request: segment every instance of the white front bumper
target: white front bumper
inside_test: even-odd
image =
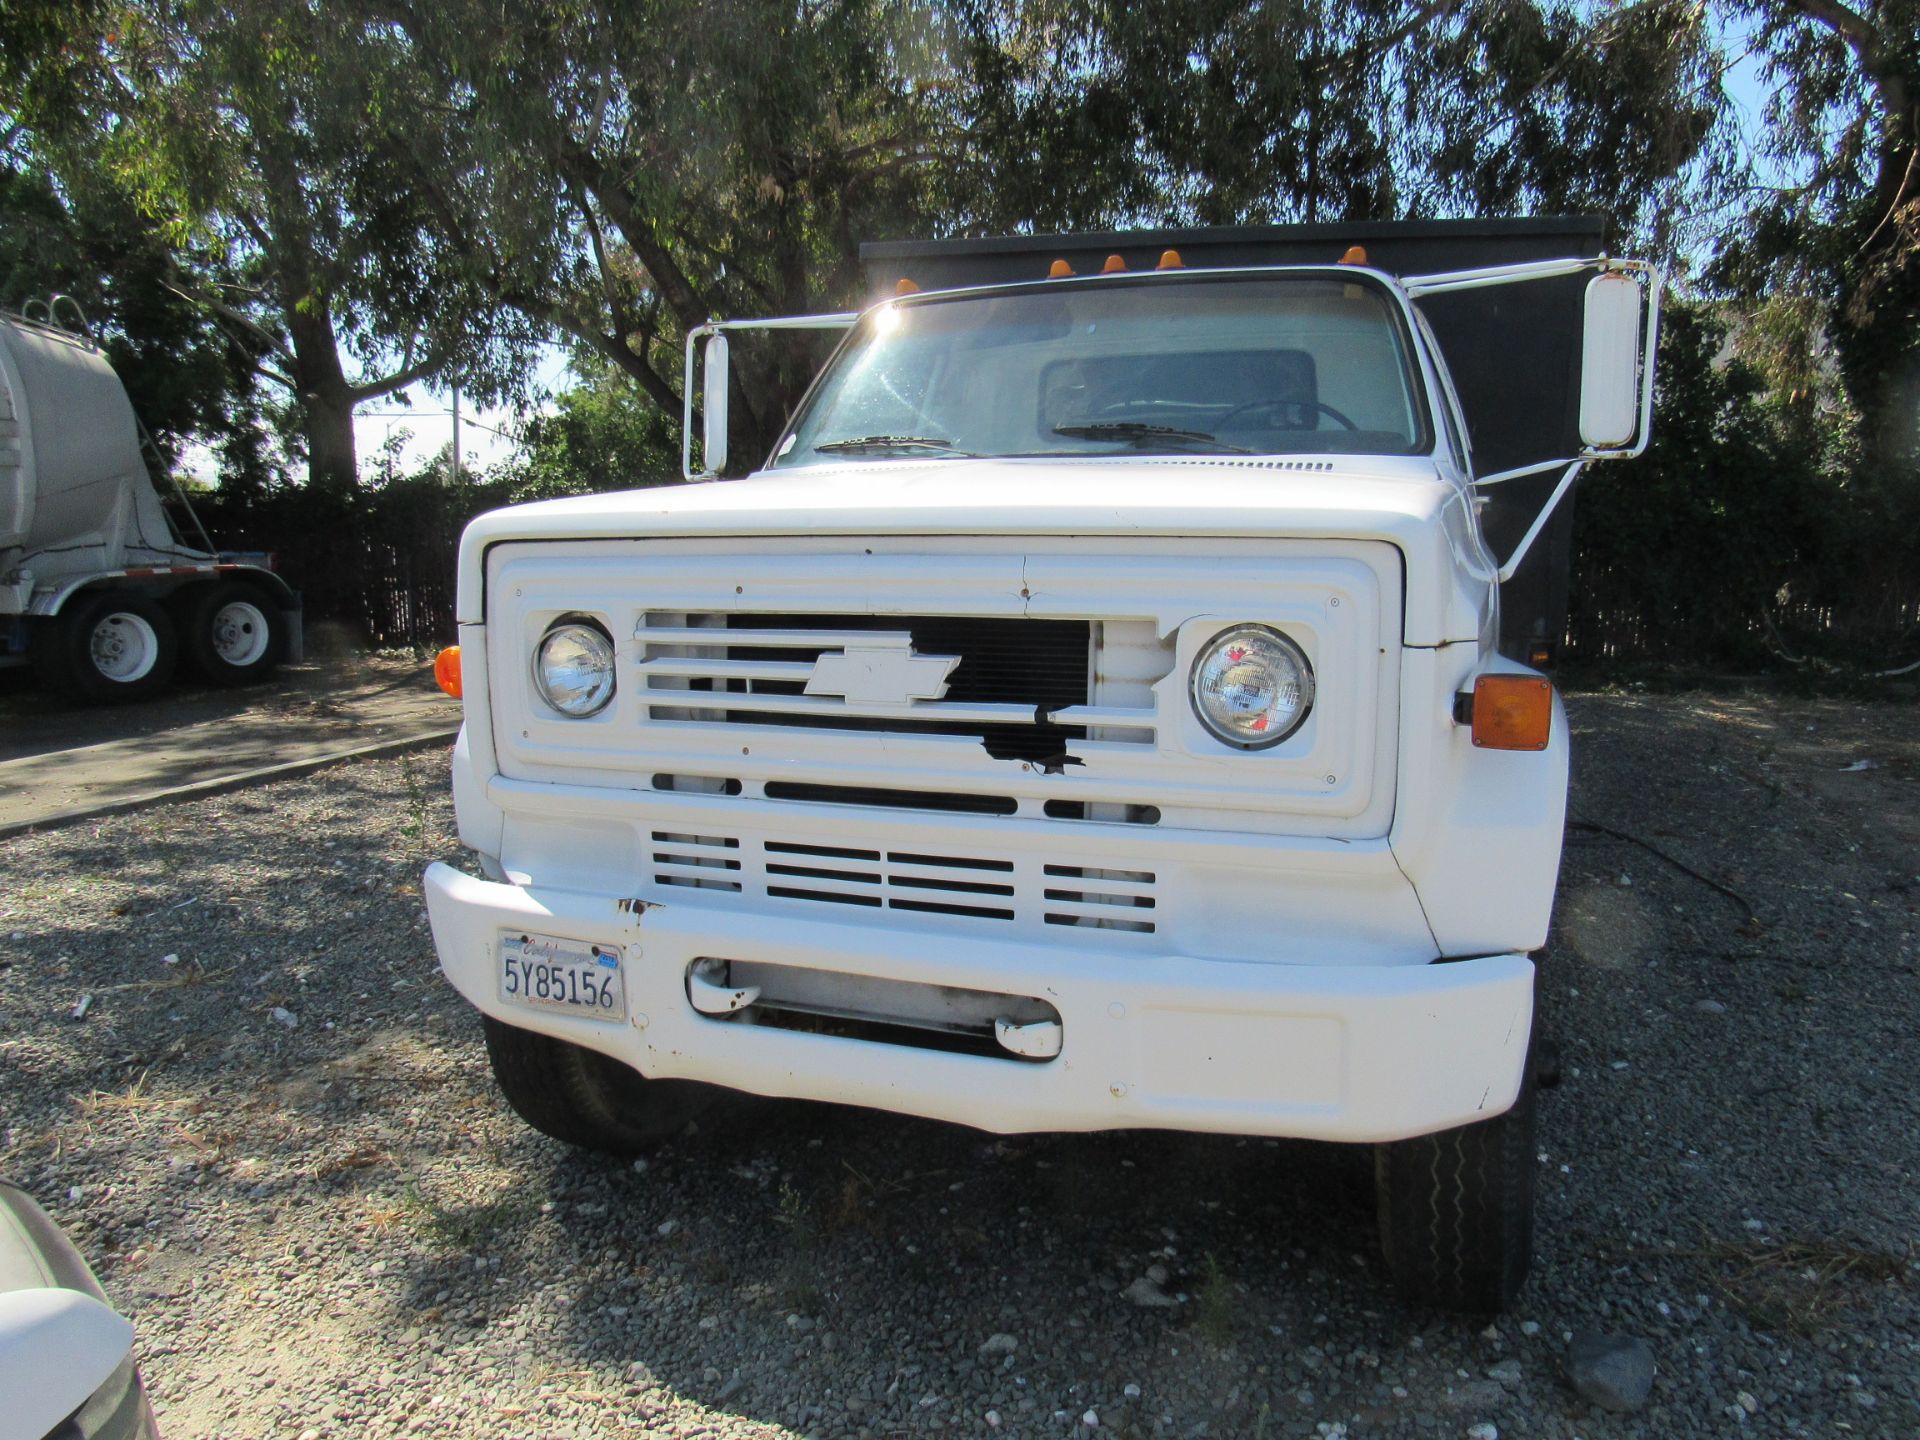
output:
[[[424,887],[442,969],[466,999],[497,1019],[604,1051],[652,1077],[689,1078],[761,1094],[870,1106],[1008,1133],[1145,1127],[1350,1141],[1382,1141],[1424,1134],[1500,1114],[1517,1096],[1531,1025],[1533,964],[1518,953],[1440,964],[1321,965],[1081,952],[1072,947],[910,933],[877,925],[777,918],[688,900],[623,910],[620,897],[484,881],[437,863],[426,872]],[[701,957],[754,961],[1041,997],[1058,1010],[1064,1033],[1060,1056],[1041,1065],[714,1020],[694,1011],[685,992],[688,966]],[[501,997],[497,936],[504,929],[624,946],[628,1021],[605,1022],[528,1008]]]

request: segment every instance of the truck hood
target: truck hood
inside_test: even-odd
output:
[[[1467,575],[1475,545],[1456,491],[1426,458],[1367,456],[1276,459],[1200,455],[1071,459],[916,459],[809,467],[732,481],[666,486],[533,503],[484,513],[468,525],[461,543],[458,613],[461,624],[484,623],[484,556],[489,547],[505,542],[732,536],[897,534],[1223,536],[1386,541],[1401,550],[1406,568],[1405,642],[1413,646],[1477,640],[1489,601],[1487,587]]]

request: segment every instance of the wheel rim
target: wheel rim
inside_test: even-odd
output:
[[[115,683],[126,684],[137,682],[152,672],[159,658],[160,644],[156,629],[141,616],[127,612],[114,612],[104,616],[95,626],[89,639],[89,653],[92,665],[101,676]]]
[[[214,654],[226,665],[243,668],[256,662],[265,654],[269,643],[269,623],[263,611],[252,603],[236,600],[223,605],[214,613],[211,623],[211,641]]]

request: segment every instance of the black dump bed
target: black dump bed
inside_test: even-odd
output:
[[[1364,248],[1369,265],[1399,275],[1430,274],[1604,253],[1608,233],[1604,216],[1576,216],[1494,220],[1337,223],[1174,229],[866,244],[860,252],[873,299],[892,294],[902,278],[926,290],[1044,280],[1054,259],[1065,259],[1078,275],[1099,273],[1110,255],[1119,255],[1130,270],[1152,270],[1166,249],[1176,249],[1188,269],[1335,263],[1355,244]],[[1486,474],[1574,454],[1579,447],[1577,430],[1582,303],[1587,274],[1431,296],[1419,303],[1440,343],[1466,412],[1478,474]],[[1565,501],[1502,596],[1502,650],[1522,660],[1555,648],[1564,628],[1573,506]],[[1558,473],[1489,487],[1483,521],[1497,556],[1509,554],[1557,482]]]

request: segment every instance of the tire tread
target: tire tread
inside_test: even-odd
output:
[[[1530,1069],[1520,1095],[1509,1112],[1485,1121],[1376,1147],[1376,1172],[1381,1238],[1389,1269],[1398,1288],[1410,1299],[1452,1310],[1494,1314],[1509,1305],[1523,1286],[1531,1258],[1534,1197],[1534,1091]]]
[[[493,1074],[511,1108],[534,1129],[572,1146],[622,1156],[631,1156],[679,1133],[707,1104],[708,1087],[687,1081],[649,1080],[630,1067],[597,1052],[482,1015],[486,1046]]]

